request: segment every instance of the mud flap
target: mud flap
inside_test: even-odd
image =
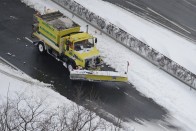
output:
[[[70,72],[70,79],[73,80],[80,80],[87,81],[102,82],[128,82],[128,78],[127,75],[118,73],[119,72],[107,71],[96,71],[80,70],[74,70]]]

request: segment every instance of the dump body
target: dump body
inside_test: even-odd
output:
[[[53,12],[53,13],[42,15],[41,16],[35,15],[38,21],[38,31],[44,35],[46,37],[53,42],[58,45],[60,43],[60,39],[68,34],[75,32],[79,32],[80,30],[80,26],[76,23],[71,20],[67,17],[62,14],[63,13],[57,12]]]

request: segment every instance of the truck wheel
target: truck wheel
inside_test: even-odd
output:
[[[41,54],[44,54],[46,52],[43,42],[39,42],[38,45],[38,49]]]
[[[69,63],[68,61],[68,68],[69,72],[73,71],[76,67],[76,65],[74,61],[70,61]]]
[[[73,68],[72,64],[68,64],[68,69],[70,73],[73,69]]]

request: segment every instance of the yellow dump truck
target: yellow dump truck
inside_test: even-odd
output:
[[[99,81],[108,81],[123,82],[127,82],[127,76],[124,74],[119,74],[118,72],[108,71],[101,71],[101,67],[103,64],[99,51],[96,47],[97,39],[88,33],[80,31],[80,25],[79,25],[58,11],[56,12],[48,13],[43,15],[37,14],[34,15],[33,36],[39,39],[33,43],[37,46],[40,53],[47,53],[51,55],[59,61],[61,61],[65,67],[69,70],[70,74],[70,79],[75,80]]]

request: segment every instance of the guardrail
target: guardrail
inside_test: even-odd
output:
[[[180,65],[169,58],[160,53],[145,43],[136,38],[122,29],[113,24],[97,15],[73,0],[51,0],[56,3],[75,15],[76,15],[82,19],[89,23],[101,31],[117,41],[131,50],[142,57],[158,67],[176,78],[182,82],[195,89],[196,89],[196,75]]]

